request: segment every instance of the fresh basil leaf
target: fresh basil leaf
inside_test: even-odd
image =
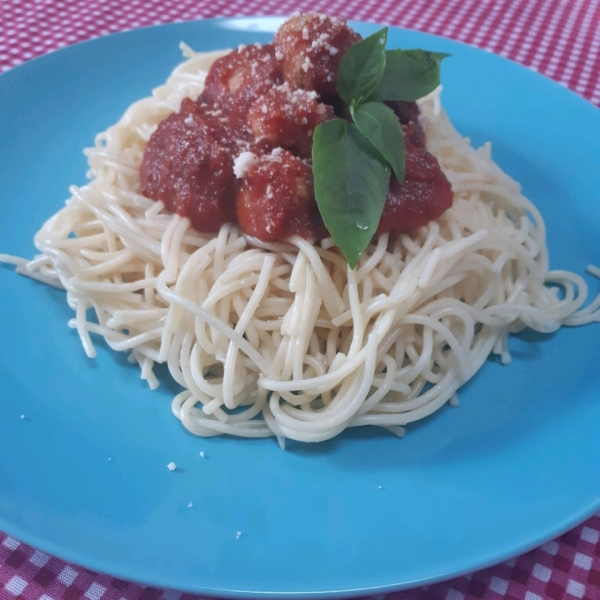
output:
[[[337,246],[341,249],[351,268],[355,267],[361,254],[369,244],[378,226],[389,189],[390,173],[389,167],[382,163],[377,152],[360,131],[356,125],[341,119],[336,119],[319,125],[314,132],[312,155],[315,193],[317,204],[325,225]]]
[[[365,99],[375,90],[381,80],[384,71],[386,58],[385,45],[387,38],[387,28],[384,28],[351,47],[342,58],[338,71],[337,89],[340,96],[348,106],[361,103]]]
[[[414,101],[426,95],[435,89],[440,84],[440,64],[443,59],[450,55],[442,53],[431,52],[420,50],[401,50],[397,49],[387,51],[384,73],[375,91],[367,100],[372,101]]]
[[[354,121],[361,132],[381,155],[390,165],[394,171],[400,183],[403,183],[405,174],[405,148],[402,129],[398,119],[393,110],[379,102],[370,102],[359,106],[352,110]]]

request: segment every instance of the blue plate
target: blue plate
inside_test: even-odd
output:
[[[527,550],[572,527],[600,508],[600,325],[563,330],[552,336],[526,333],[511,340],[514,363],[508,368],[491,359],[461,393],[460,409],[447,408],[413,426],[403,440],[372,430],[349,431],[329,442],[310,446],[292,443],[284,453],[273,440],[201,439],[188,434],[169,412],[174,389],[163,369],[161,391],[151,392],[125,357],[99,344],[98,360],[87,360],[76,334],[66,326],[70,315],[63,293],[0,269],[0,529],[50,553],[101,572],[153,585],[224,596],[305,595],[347,595],[411,587],[481,568]],[[92,145],[95,134],[116,121],[130,103],[150,93],[180,61],[179,40],[203,51],[270,39],[280,19],[251,18],[191,22],[138,30],[76,45],[30,62],[0,76],[0,251],[32,257],[32,237],[46,218],[63,205],[70,183],[83,183],[86,167],[81,148]],[[589,263],[600,263],[600,111],[557,84],[511,62],[461,44],[415,32],[390,29],[390,47],[420,47],[453,54],[444,64],[445,104],[458,129],[478,143],[492,139],[496,161],[518,180],[546,218],[552,266],[582,272]],[[363,35],[376,30],[376,25],[354,24]],[[165,467],[171,460],[179,465],[175,473]],[[600,292],[597,282],[590,281],[593,294]]]

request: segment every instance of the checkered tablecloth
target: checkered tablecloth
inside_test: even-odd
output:
[[[600,2],[596,0],[298,0],[109,0],[0,0],[0,72],[40,55],[80,41],[128,29],[163,23],[219,16],[288,14],[296,10],[307,11],[315,10],[347,18],[380,22],[425,31],[475,45],[514,60],[555,80],[600,107]],[[571,599],[600,600],[600,515],[596,515],[572,531],[524,555],[480,572],[423,588],[386,595],[386,600],[520,600]],[[0,599],[45,600],[190,600],[198,597],[174,591],[154,589],[95,573],[52,557],[0,532]]]

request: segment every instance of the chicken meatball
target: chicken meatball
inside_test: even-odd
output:
[[[275,50],[272,44],[263,45],[259,44],[248,46],[242,46],[216,61],[212,66],[206,78],[202,101],[211,104],[215,104],[244,121],[250,108],[258,96],[262,96],[274,86],[281,84],[283,80],[280,64],[275,57]]]
[[[148,142],[140,169],[141,193],[154,200],[161,200],[167,209],[189,218],[194,228],[202,232],[216,232],[225,223],[235,220],[235,180],[231,155],[218,141],[219,123],[207,113],[203,114],[190,99],[185,99],[181,111],[169,116],[160,123]]]
[[[305,238],[321,237],[326,234],[314,197],[314,188],[312,170],[301,160],[289,152],[278,148],[269,155],[258,157],[250,164],[243,176],[243,180],[236,201],[237,218],[242,229],[250,235],[267,242],[284,239],[293,235],[299,235]]]
[[[317,102],[315,92],[309,92],[302,90],[291,90],[290,85],[286,83],[271,90],[263,97],[258,99],[250,110],[248,117],[248,125],[256,140],[263,140],[268,142],[274,147],[281,147],[289,150],[301,158],[311,157],[312,137],[314,130],[319,124],[334,118],[333,107]]]
[[[290,86],[316,92],[324,98],[334,97],[337,90],[337,73],[341,59],[350,47],[361,40],[361,36],[349,28],[343,20],[315,13],[295,15],[285,22],[276,33],[274,42],[277,59],[282,61],[284,79]]]
[[[385,102],[394,112],[403,126],[404,132],[409,138],[412,144],[420,148],[425,149],[425,136],[419,120],[420,110],[416,102],[394,101]]]

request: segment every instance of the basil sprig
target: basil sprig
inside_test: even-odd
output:
[[[338,71],[337,89],[341,98],[349,107],[361,103],[375,91],[383,76],[386,62],[386,55],[385,46],[387,38],[387,27],[356,44],[351,46],[342,59]]]
[[[405,168],[405,148],[401,126],[394,112],[382,102],[389,101],[413,101],[426,95],[436,88],[440,81],[440,61],[448,55],[420,50],[385,50],[388,28],[384,28],[350,48],[340,63],[337,87],[340,97],[347,106],[352,122],[340,118],[321,124],[315,129],[312,150],[315,197],[323,220],[334,241],[343,253],[351,268],[355,268],[362,252],[366,249],[377,229],[388,193],[392,169],[400,182],[404,182]]]
[[[360,131],[379,152],[384,161],[390,165],[400,182],[404,181],[405,169],[405,150],[401,125],[393,110],[381,102],[369,102],[350,109],[353,119]]]
[[[366,137],[362,134],[357,125],[341,119],[336,119],[319,125],[315,130],[313,144],[313,168],[315,184],[316,199],[325,224],[337,246],[341,249],[352,269],[357,263],[361,253],[368,245],[381,216],[389,188],[390,169]]]
[[[433,91],[440,83],[440,62],[449,55],[444,53],[428,52],[421,50],[404,50],[396,49],[386,51],[386,60],[383,75],[375,91],[370,98],[371,101],[391,101],[395,100],[408,101],[415,101]]]

